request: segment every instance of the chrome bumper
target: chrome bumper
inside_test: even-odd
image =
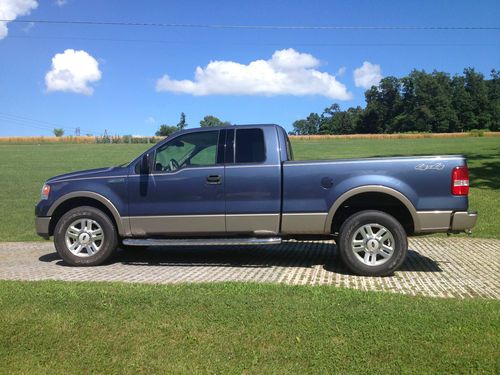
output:
[[[474,226],[477,220],[477,212],[472,212],[460,211],[456,212],[450,211],[419,211],[417,214],[417,221],[415,227],[415,233],[422,233],[447,232],[469,232]]]
[[[49,233],[49,229],[50,221],[51,217],[36,217],[35,220],[35,225],[37,234],[45,239],[49,239],[50,234]]]
[[[451,231],[453,232],[457,231],[460,232],[464,231],[469,232],[474,226],[477,220],[477,212],[456,212],[452,215],[451,226]]]

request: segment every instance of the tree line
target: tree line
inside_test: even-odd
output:
[[[155,134],[157,136],[168,136],[173,133],[179,130],[182,130],[189,125],[186,123],[186,116],[184,112],[181,112],[180,119],[177,125],[173,126],[164,124],[159,126],[161,127],[157,130]],[[227,121],[223,121],[216,117],[215,116],[207,115],[200,122],[200,127],[228,126],[232,124]]]
[[[428,73],[424,71],[413,70],[409,75],[401,78],[390,76],[382,79],[378,86],[373,86],[365,92],[366,108],[358,106],[343,110],[335,103],[325,109],[321,114],[311,113],[307,118],[298,120],[293,123],[293,130],[289,133],[299,135],[332,134],[425,132],[462,132],[478,129],[496,131],[500,130],[500,73],[493,69],[489,79],[485,79],[484,75],[471,68],[466,68],[462,75],[451,76],[447,73],[435,71]]]
[[[155,133],[156,136],[168,136],[173,133],[177,131],[182,130],[188,126],[185,113],[181,112],[179,121],[176,125],[172,125],[162,124],[159,128]],[[223,121],[216,117],[211,115],[206,115],[200,122],[200,127],[228,126],[232,124],[227,121]],[[110,143],[111,137],[106,135],[99,137],[98,135],[96,138],[98,143]],[[57,137],[62,137],[64,134],[64,128],[53,128],[53,134]],[[130,135],[124,135],[124,143],[129,143],[129,139],[134,138]],[[119,136],[113,136],[118,140]],[[134,139],[137,141],[138,137]],[[150,139],[146,137],[145,139]],[[120,143],[116,141],[115,143]]]

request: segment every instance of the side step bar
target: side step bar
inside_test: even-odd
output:
[[[281,237],[261,238],[251,237],[253,238],[217,238],[209,239],[211,238],[195,239],[135,239],[129,238],[122,241],[124,245],[133,246],[211,246],[225,246],[248,245],[266,245],[281,244],[282,240]]]

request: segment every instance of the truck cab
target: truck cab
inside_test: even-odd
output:
[[[131,236],[151,236],[176,235],[184,233],[197,236],[235,234],[278,234],[280,229],[281,197],[281,143],[285,141],[274,126],[239,126],[224,128],[212,128],[182,132],[153,148],[131,164],[128,180],[128,213]]]

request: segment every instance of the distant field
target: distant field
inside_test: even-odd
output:
[[[465,138],[473,136],[500,137],[500,132],[494,132],[479,130],[475,130],[470,132],[444,133],[405,133],[383,134],[356,134],[334,135],[291,135],[290,137],[295,140],[314,139],[314,140],[323,139],[406,139],[429,138]],[[0,137],[0,143],[16,144],[43,143],[84,143],[88,144],[97,143],[102,143],[102,137],[90,136],[64,136],[60,137],[50,136],[33,136],[29,137]],[[134,137],[128,136],[116,136],[110,135],[108,143],[155,143],[165,138],[157,136],[147,137],[138,136]],[[96,141],[100,138],[100,142]]]
[[[39,239],[34,232],[34,207],[38,199],[42,184],[47,178],[62,173],[78,170],[119,164],[130,160],[147,148],[148,144],[58,144],[42,143],[40,144],[0,144],[1,171],[0,188],[0,241],[22,241]],[[379,156],[449,154],[464,154],[468,157],[471,174],[471,208],[478,210],[480,214],[478,223],[473,236],[496,238],[500,238],[499,224],[500,210],[500,137],[467,137],[463,138],[386,139],[296,139],[292,141],[296,159],[316,159]]]

